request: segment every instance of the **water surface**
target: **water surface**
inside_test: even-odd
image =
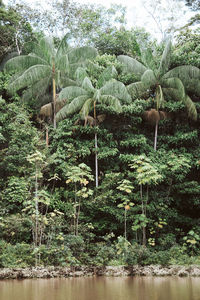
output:
[[[200,300],[200,278],[189,278],[167,277],[121,277],[114,278],[106,277],[92,277],[90,278],[73,278],[51,279],[38,279],[16,280],[10,280],[0,281],[0,300]]]

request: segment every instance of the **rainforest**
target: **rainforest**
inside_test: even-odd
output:
[[[59,6],[52,2],[54,14],[44,14],[35,8],[28,9],[25,4],[6,5],[0,1],[0,189],[0,268],[42,266],[72,266],[169,265],[183,265],[200,264],[200,117],[200,30],[190,25],[195,23],[199,24],[199,14],[181,28],[177,28],[173,37],[168,34],[160,42],[143,28],[126,29],[125,12],[123,6],[115,6],[111,9],[86,5],[78,6],[69,1],[60,2]],[[57,36],[54,32],[57,25]]]

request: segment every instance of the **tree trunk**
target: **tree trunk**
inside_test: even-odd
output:
[[[95,131],[95,171],[96,183],[96,187],[98,187],[98,149],[97,138],[97,134]],[[94,103],[94,116],[95,128],[97,125],[96,110],[96,100]]]
[[[78,235],[78,231],[79,229],[78,226],[79,228],[79,223],[80,209],[81,201],[80,203],[81,200],[79,196],[78,209],[77,214],[76,227],[76,235]]]
[[[19,49],[18,36],[19,32],[17,31],[15,35],[15,42],[18,54],[19,56],[21,54],[20,47]]]
[[[158,121],[156,121],[155,130],[154,144],[154,149],[156,152],[157,148],[157,141],[158,127]]]
[[[145,211],[143,198],[142,185],[141,183],[140,186],[140,195],[142,203],[142,214],[145,215]],[[143,225],[142,230],[143,235],[142,236],[143,246],[146,246],[146,226]]]
[[[50,146],[49,145],[49,139],[48,130],[48,126],[46,126],[46,147]]]
[[[35,178],[35,239],[34,244],[36,249],[38,246],[38,217],[39,213],[38,208],[38,176],[37,172],[38,172],[37,168],[37,164],[36,163]],[[35,264],[37,267],[37,252],[35,255]]]
[[[55,76],[55,66],[53,63],[53,123],[55,129],[56,127],[56,91]]]
[[[126,209],[125,207],[124,218],[125,216],[124,221],[124,235],[126,240],[127,238],[127,227],[126,224],[127,226],[126,222],[127,216],[126,217],[127,211],[126,213]]]
[[[76,196],[77,191],[76,182],[75,183],[75,195],[74,210],[74,235],[77,235],[76,223],[77,215],[77,206],[76,208],[77,200],[77,194]]]
[[[96,181],[96,187],[98,187],[98,153],[97,150],[98,152],[97,139],[97,133],[95,133],[95,167]]]

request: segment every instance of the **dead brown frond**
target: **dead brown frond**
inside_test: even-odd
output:
[[[150,109],[149,111],[145,111],[143,115],[143,119],[153,126],[158,122],[161,120],[163,120],[167,118],[168,118],[168,116],[166,112],[162,111],[158,111],[155,109]]]

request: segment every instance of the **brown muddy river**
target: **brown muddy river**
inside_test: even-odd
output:
[[[46,279],[10,280],[0,281],[0,300],[200,300],[200,278],[154,277],[125,277],[121,278],[95,277],[93,278],[80,278]]]

